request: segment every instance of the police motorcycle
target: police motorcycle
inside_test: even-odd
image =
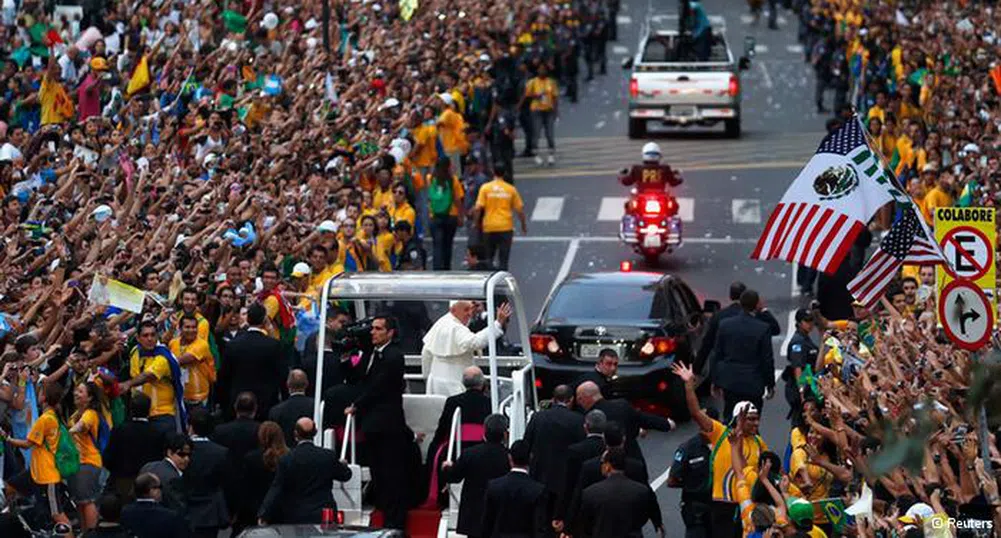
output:
[[[618,177],[619,182],[631,189],[620,224],[619,239],[643,256],[649,265],[656,265],[662,253],[671,253],[682,244],[682,221],[678,213],[678,201],[667,188],[679,186],[683,180],[679,173],[666,164],[661,164],[662,154],[658,144],[651,142],[644,145],[642,152],[642,164],[622,169]]]

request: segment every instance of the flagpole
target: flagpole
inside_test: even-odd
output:
[[[883,166],[892,185],[904,195],[910,203],[914,211],[917,212],[917,203],[900,183],[894,172],[885,164],[886,160],[874,138],[872,136],[864,122],[862,122],[853,105],[853,119],[859,123],[863,134],[870,149],[874,151]],[[935,237],[925,220],[923,215],[918,215],[918,221],[923,231],[934,246],[944,263],[954,269],[952,264],[947,259],[938,242],[933,238]]]

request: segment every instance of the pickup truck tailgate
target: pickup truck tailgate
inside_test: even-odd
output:
[[[737,93],[736,78],[728,71],[707,72],[703,71],[659,71],[657,72],[635,72],[630,85],[632,101],[638,107],[681,105],[726,105],[732,103]],[[734,81],[734,87],[730,88],[732,76]]]

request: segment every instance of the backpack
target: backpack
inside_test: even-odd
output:
[[[429,206],[431,211],[431,215],[437,217],[447,217],[451,209],[453,201],[452,190],[452,183],[451,178],[447,181],[432,181],[429,190]]]
[[[47,449],[54,452],[55,466],[60,475],[64,479],[77,473],[80,467],[80,456],[79,451],[68,430],[63,422],[57,418],[59,429],[59,436],[57,445],[54,451],[46,445]]]

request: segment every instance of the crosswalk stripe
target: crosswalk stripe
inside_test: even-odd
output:
[[[694,222],[694,208],[695,202],[693,198],[685,197],[677,197],[678,206],[678,214],[682,221],[683,222]]]
[[[624,213],[624,205],[627,201],[627,197],[602,197],[597,218],[598,221],[620,221]]]
[[[618,15],[616,18],[616,23],[619,24],[623,25],[627,25],[631,24],[632,20],[631,16],[625,15]]]
[[[755,53],[761,54],[762,53],[766,53],[769,51],[769,47],[767,45],[761,44],[755,44]]]
[[[759,199],[738,199],[731,200],[732,212],[732,218],[734,223],[743,224],[760,224],[761,220],[761,205]]]
[[[786,50],[791,53],[796,54],[803,54],[804,50],[804,46],[801,44],[794,44],[792,45],[787,45]]]
[[[628,55],[629,51],[628,47],[621,45],[616,45],[612,47],[612,51],[614,55]]]
[[[558,196],[552,197],[548,196],[543,196],[538,198],[531,216],[531,221],[555,221],[559,220],[564,204],[564,196]]]

